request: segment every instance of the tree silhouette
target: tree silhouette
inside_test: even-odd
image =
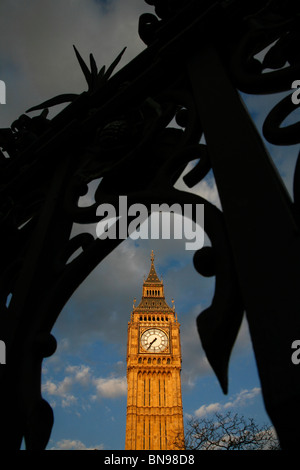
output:
[[[188,421],[186,429],[184,447],[187,450],[280,450],[280,446],[275,432],[273,426],[263,425],[261,426],[256,423],[253,418],[246,418],[237,414],[233,414],[229,411],[224,415],[217,413],[211,418],[201,418],[203,419],[192,418]],[[177,448],[183,448],[181,443],[178,438],[175,440]]]

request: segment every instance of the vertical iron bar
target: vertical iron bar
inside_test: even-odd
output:
[[[214,47],[207,45],[202,48],[201,52],[188,61],[188,72],[195,100],[207,143],[229,237],[234,255],[236,268],[244,303],[263,393],[266,409],[276,429],[282,448],[291,448],[298,443],[300,435],[298,423],[300,418],[300,369],[291,362],[291,343],[300,335],[300,245],[299,232],[292,215],[292,204],[264,146],[262,141],[224,68]]]

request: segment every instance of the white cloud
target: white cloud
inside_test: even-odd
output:
[[[83,443],[79,440],[63,439],[56,443],[55,447],[53,447],[49,450],[101,450],[104,448],[103,444],[88,447]]]
[[[127,393],[127,382],[126,377],[117,378],[111,377],[113,378],[98,378],[93,380],[94,385],[95,384],[97,392],[97,395],[94,395],[93,398],[114,398],[126,395]]]
[[[256,396],[261,394],[261,389],[257,387],[255,387],[251,390],[243,390],[237,395],[233,401],[229,402],[228,402],[224,405],[224,409],[245,406],[255,398]]]
[[[201,418],[207,415],[208,414],[215,413],[221,411],[222,407],[223,406],[219,403],[212,403],[214,404],[207,405],[203,405],[198,409],[195,412],[195,416],[199,418]]]
[[[239,407],[244,407],[250,404],[257,396],[261,394],[261,389],[257,387],[252,388],[254,389],[248,390],[243,390],[238,394],[235,397],[232,401],[229,401],[224,404],[219,403],[215,403],[207,405],[203,405],[194,412],[195,416],[198,418],[202,418],[209,414],[215,413],[217,412],[221,412],[225,410],[234,408]]]
[[[66,372],[69,373],[74,374],[73,381],[85,386],[89,384],[91,379],[91,374],[90,367],[82,365],[78,366],[69,366],[66,368]]]
[[[78,405],[85,409],[87,408],[86,401],[81,401],[81,390],[75,387],[77,386],[86,388],[90,393],[90,398],[92,401],[103,398],[116,398],[126,395],[127,391],[127,382],[126,377],[110,377],[106,378],[93,376],[92,372],[89,366],[83,365],[77,365],[75,366],[67,366],[65,369],[66,376],[60,381],[56,382],[52,379],[46,379],[44,384],[42,386],[42,392],[46,394],[51,400],[51,405],[56,406],[57,402],[52,399],[60,399],[60,405],[64,408],[73,405]]]
[[[52,397],[56,397],[61,399],[61,405],[63,408],[68,407],[77,403],[77,399],[74,395],[69,392],[73,384],[72,378],[67,376],[62,381],[57,384],[51,380],[47,380],[45,384],[44,383],[42,387],[42,391],[46,394],[51,397],[51,404],[54,408],[56,405],[56,401],[53,401]]]

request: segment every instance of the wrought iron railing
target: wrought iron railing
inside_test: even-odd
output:
[[[74,291],[93,269],[120,243],[120,239],[99,239],[86,232],[70,238],[73,224],[98,223],[97,208],[103,202],[117,205],[119,195],[126,195],[129,203],[143,203],[150,209],[151,203],[205,204],[205,229],[212,245],[195,252],[194,265],[199,274],[216,276],[215,291],[211,306],[199,315],[197,323],[202,345],[225,393],[227,389],[227,372],[229,359],[244,313],[248,321],[267,411],[275,427],[283,448],[292,448],[299,440],[300,396],[299,369],[291,362],[291,344],[300,330],[300,302],[299,163],[295,169],[294,198],[289,196],[272,164],[266,148],[241,100],[239,92],[265,94],[291,90],[292,83],[300,78],[299,35],[300,10],[297,3],[287,0],[188,0],[147,0],[157,13],[140,16],[139,35],[148,47],[127,65],[112,76],[113,69],[121,59],[122,52],[109,69],[98,71],[93,55],[88,68],[76,49],[76,54],[88,84],[88,91],[78,95],[61,95],[33,108],[14,122],[10,128],[0,130],[1,164],[0,226],[1,230],[1,339],[6,343],[7,365],[0,368],[1,445],[3,449],[18,449],[24,436],[27,449],[45,449],[53,423],[53,411],[41,394],[41,367],[43,358],[55,353],[56,342],[51,332],[59,313]],[[266,117],[263,129],[265,138],[276,146],[299,143],[299,123],[282,128],[281,123],[296,107],[290,95],[279,103]],[[190,189],[213,170],[223,211],[201,197],[174,188],[174,183],[188,162],[197,158],[199,163],[184,177]],[[78,199],[87,192],[87,183],[101,178],[92,207],[78,207]],[[52,119],[47,118],[47,108],[65,102],[67,106]],[[260,61],[255,57],[268,47],[268,51]],[[30,111],[39,109],[41,114],[31,119]],[[169,124],[175,117],[179,127],[172,128]],[[79,247],[83,252],[69,260]],[[206,144],[199,143],[204,135]]]

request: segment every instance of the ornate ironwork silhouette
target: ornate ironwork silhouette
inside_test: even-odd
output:
[[[7,129],[0,130],[1,191],[0,206],[1,221],[0,316],[1,338],[7,346],[7,366],[0,368],[1,446],[5,449],[18,449],[24,436],[27,449],[45,449],[51,432],[53,420],[52,408],[42,397],[40,388],[42,359],[55,352],[56,343],[51,330],[62,308],[80,283],[122,240],[102,240],[85,233],[71,237],[72,225],[99,222],[96,210],[100,203],[117,203],[119,195],[127,195],[129,203],[140,202],[150,208],[151,203],[203,203],[205,207],[205,230],[212,244],[195,253],[194,266],[201,275],[216,277],[215,291],[211,306],[199,315],[197,323],[202,345],[225,393],[227,389],[227,372],[230,355],[245,311],[248,321],[267,411],[275,427],[283,448],[293,447],[299,438],[300,398],[299,370],[291,362],[291,344],[300,330],[299,175],[299,162],[296,166],[293,201],[288,195],[253,124],[242,103],[238,91],[254,94],[264,94],[290,90],[293,81],[299,77],[299,5],[290,0],[188,0],[147,0],[155,9],[155,15],[147,13],[139,18],[139,35],[148,47],[131,62],[112,76],[112,72],[122,57],[122,52],[108,70],[98,70],[92,54],[89,69],[75,48],[76,54],[88,84],[88,90],[79,95],[67,94],[56,97],[30,109],[43,111],[37,118],[24,114]],[[266,117],[263,130],[267,140],[275,144],[287,145],[299,142],[299,123],[284,127],[279,126],[295,108],[289,96],[281,101]],[[188,162],[197,158],[199,163],[185,176],[185,183],[191,188],[213,170],[222,206],[222,211],[201,197],[175,189],[174,183]],[[78,200],[86,193],[88,183],[100,178],[93,206],[79,207]],[[63,102],[70,103],[50,121],[47,108]],[[151,171],[143,172],[144,160],[151,163]],[[256,56],[268,47],[268,51],[260,61]],[[180,129],[169,126],[175,116]],[[198,144],[203,134],[206,144]]]

